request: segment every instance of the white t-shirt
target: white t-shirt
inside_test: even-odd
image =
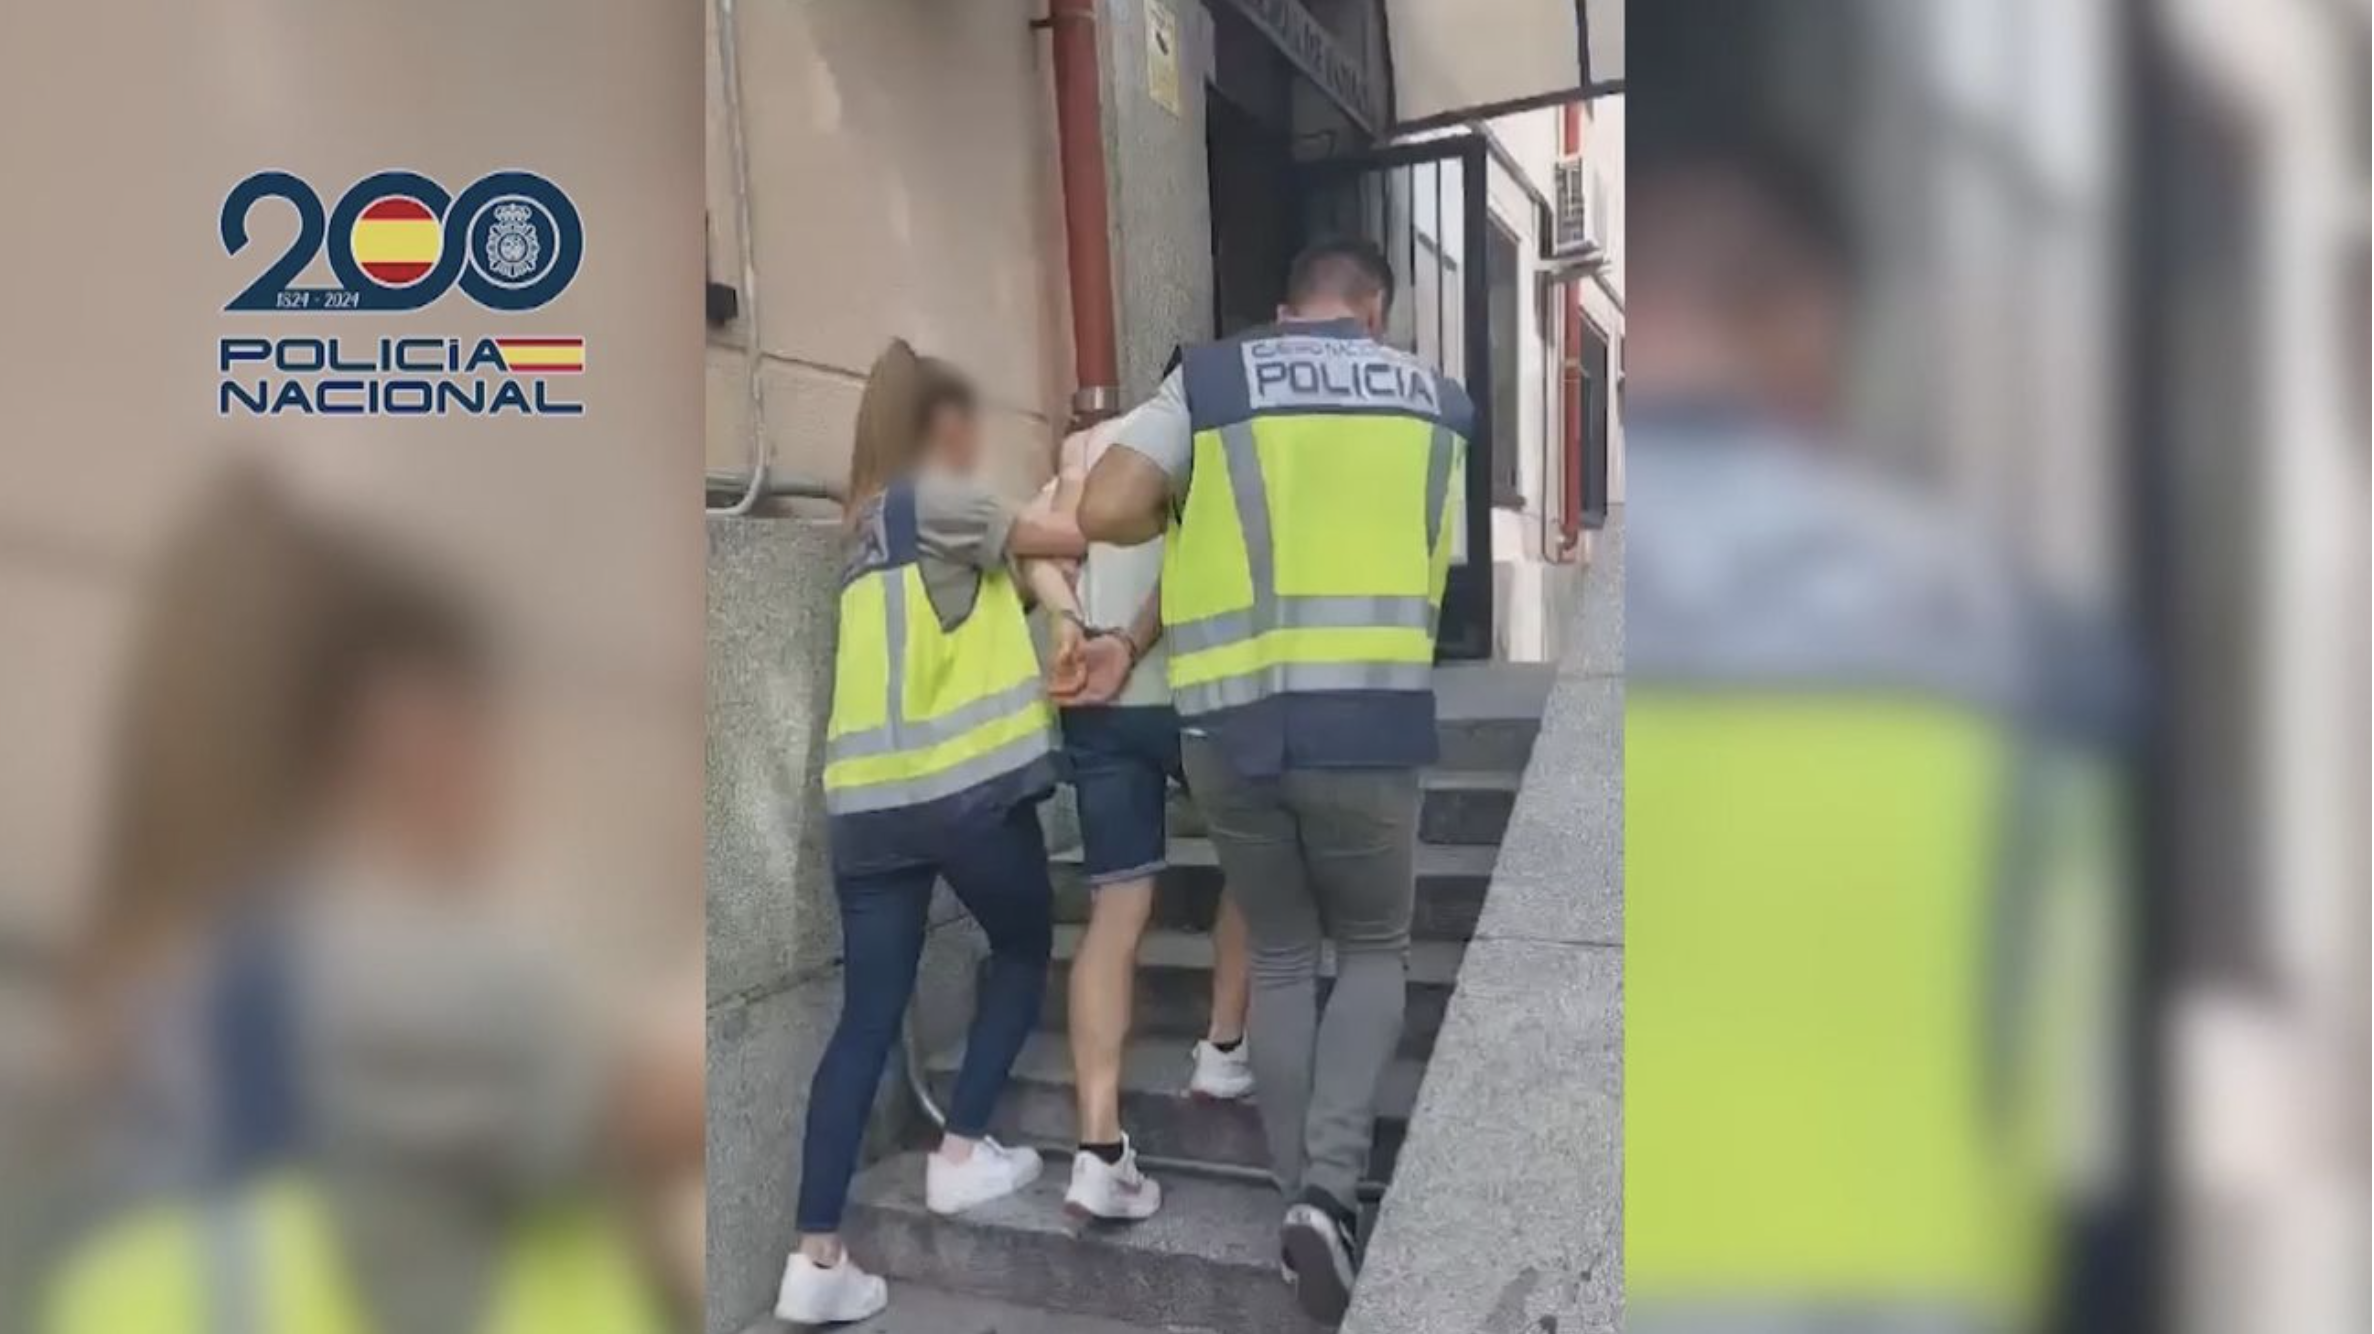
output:
[[[1191,471],[1194,432],[1184,390],[1182,371],[1169,371],[1153,397],[1116,423],[1107,443],[1116,441],[1158,465],[1170,478],[1173,495],[1184,495]]]
[[[1077,591],[1083,617],[1091,626],[1125,628],[1132,624],[1146,600],[1158,590],[1163,558],[1163,540],[1159,537],[1132,548],[1092,542],[1081,570]],[[1171,396],[1183,421],[1184,400],[1174,375],[1154,399],[1130,413],[1088,428],[1083,463],[1091,468],[1104,451],[1119,440],[1151,429],[1167,436],[1167,430],[1152,424],[1165,418],[1164,397]],[[1125,706],[1169,706],[1173,700],[1167,682],[1167,635],[1138,663],[1114,704]]]

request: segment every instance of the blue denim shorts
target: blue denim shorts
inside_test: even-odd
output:
[[[1083,871],[1090,886],[1150,877],[1167,866],[1166,795],[1170,781],[1183,782],[1178,715],[1168,706],[1105,706],[1066,709],[1060,717],[1076,792],[1083,843]]]

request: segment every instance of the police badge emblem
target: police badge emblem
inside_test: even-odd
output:
[[[542,261],[542,247],[529,205],[519,202],[505,202],[495,207],[484,237],[485,256],[490,275],[515,284],[533,275]]]

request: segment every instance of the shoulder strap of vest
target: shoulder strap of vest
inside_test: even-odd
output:
[[[1248,397],[1242,369],[1242,337],[1192,345],[1183,350],[1180,373],[1193,430],[1198,431],[1244,419],[1249,414]]]
[[[919,545],[914,493],[911,483],[903,479],[892,483],[884,492],[867,502],[852,531],[851,546],[842,574],[843,587],[867,574],[916,561]]]

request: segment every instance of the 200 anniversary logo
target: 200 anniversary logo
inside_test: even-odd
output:
[[[380,172],[356,182],[329,211],[308,183],[287,171],[259,171],[232,188],[222,207],[219,232],[228,255],[248,248],[250,214],[268,199],[287,202],[299,223],[289,247],[224,306],[230,314],[357,314],[409,312],[427,307],[456,287],[485,310],[507,314],[538,310],[566,290],[584,258],[583,222],[568,195],[544,177],[525,171],[491,172],[454,196],[425,175],[401,170]],[[541,334],[388,337],[364,335],[224,336],[218,340],[218,413],[222,415],[564,416],[583,414],[583,406],[558,387],[586,365],[583,337]],[[325,257],[334,285],[302,285],[317,255]]]

